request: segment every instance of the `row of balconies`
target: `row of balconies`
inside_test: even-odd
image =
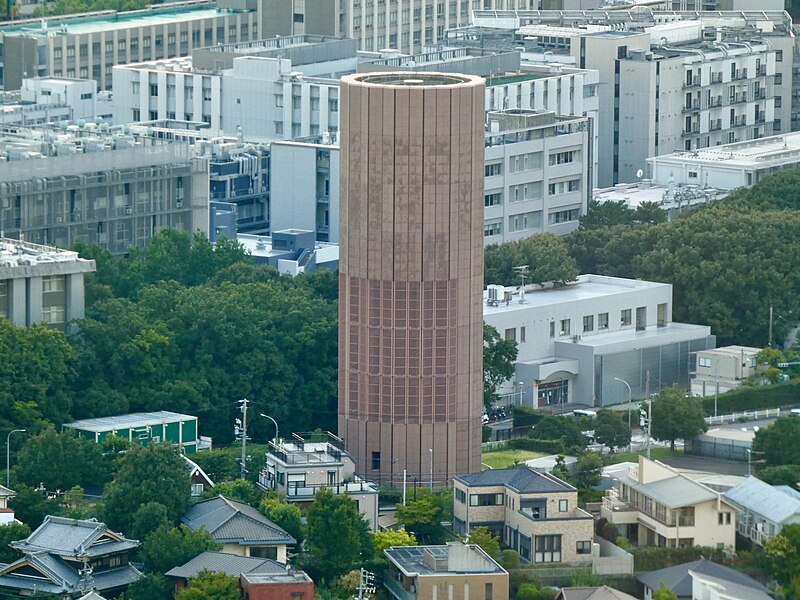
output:
[[[763,77],[767,75],[767,65],[760,65],[757,69],[753,70],[753,74],[745,68],[736,70],[732,73],[730,81],[739,81],[753,77]],[[684,87],[698,87],[703,85],[701,76],[693,75],[691,80],[687,79],[684,84]],[[711,72],[710,84],[724,84],[722,72]]]
[[[728,97],[727,102],[723,102],[723,96],[721,95],[711,97],[708,102],[708,105],[704,107],[700,99],[694,98],[691,102],[684,105],[683,112],[691,112],[714,108],[720,108],[724,106],[728,106],[745,103],[749,101],[747,92],[740,92]],[[761,101],[767,99],[767,93],[765,89],[754,93],[751,101]]]

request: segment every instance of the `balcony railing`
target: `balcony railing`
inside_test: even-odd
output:
[[[737,522],[737,532],[741,535],[751,540],[755,543],[763,547],[772,536],[767,534],[764,532],[743,522]]]
[[[760,65],[757,70],[757,76],[766,76],[767,74],[767,66],[765,65]]]
[[[712,97],[709,102],[709,108],[714,108],[723,106],[722,105],[722,96],[715,96],[717,97]]]
[[[399,600],[416,600],[417,596],[415,592],[410,592],[405,590],[400,582],[393,578],[390,573],[387,572],[384,576],[384,585],[393,597]]]
[[[701,84],[701,77],[699,76],[693,76],[690,81],[688,78],[685,83],[685,87],[693,87],[700,86]]]
[[[716,72],[711,74],[711,83],[714,84],[722,83],[723,75],[721,72]]]

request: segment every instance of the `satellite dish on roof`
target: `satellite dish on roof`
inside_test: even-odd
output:
[[[640,170],[637,170],[636,175],[637,178],[642,178],[642,177],[644,173],[642,169],[638,169]]]

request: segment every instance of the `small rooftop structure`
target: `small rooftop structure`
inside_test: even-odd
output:
[[[253,585],[286,584],[309,583],[313,583],[313,580],[304,572],[298,570],[293,572],[273,573],[253,572],[246,572],[241,574],[241,579],[248,584]]]
[[[61,249],[51,246],[46,246],[9,238],[0,237],[0,279],[10,279],[14,276],[5,270],[39,266],[57,263],[73,263],[76,269],[81,272],[91,272],[95,270],[95,261],[80,258],[78,252]]]
[[[636,600],[635,597],[605,585],[597,587],[570,587],[562,588],[556,598],[556,600]]]
[[[453,542],[445,545],[429,546],[415,546],[393,547],[383,551],[388,559],[407,577],[442,574],[478,574],[507,573],[503,568],[477,545],[458,542]]]
[[[103,432],[112,429],[145,427],[155,423],[159,423],[163,424],[175,421],[176,419],[185,420],[197,419],[196,417],[179,413],[168,411],[158,411],[146,413],[134,413],[122,415],[85,419],[62,425],[63,427],[88,431]]]

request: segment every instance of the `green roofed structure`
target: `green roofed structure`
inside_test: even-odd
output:
[[[199,449],[210,448],[210,440],[201,440],[198,434],[198,417],[167,411],[147,412],[80,420],[63,425],[63,427],[75,430],[78,436],[102,443],[110,436],[116,436],[144,446],[165,441],[179,445],[186,454],[193,454]]]

